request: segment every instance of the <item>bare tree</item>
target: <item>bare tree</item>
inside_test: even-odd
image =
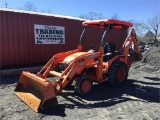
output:
[[[5,2],[5,6],[7,9],[8,5],[7,1],[5,1]]]
[[[129,20],[127,21],[132,23],[134,28],[136,32],[138,42],[146,42],[144,39],[145,33],[148,32],[144,29],[143,25],[143,22],[141,21],[131,20]]]
[[[28,1],[27,1],[24,6],[24,9],[30,11],[36,11],[36,8],[34,4]]]
[[[90,12],[89,13],[85,15],[81,15],[78,17],[85,19],[91,20],[104,19],[104,17],[102,13]]]
[[[99,13],[98,15],[98,19],[104,19],[105,18],[102,13]]]
[[[98,14],[94,12],[90,12],[89,15],[89,19],[92,20],[96,19],[97,15]]]
[[[51,9],[45,10],[43,9],[39,12],[48,13],[53,13]]]
[[[111,17],[111,19],[119,19],[118,14],[119,13],[114,13]]]
[[[135,30],[137,35],[141,37],[143,37],[146,31],[145,29],[144,31],[143,22],[139,21],[131,20],[128,21],[134,24],[133,25],[133,26]]]
[[[158,14],[156,15],[152,18],[147,20],[147,23],[143,23],[143,26],[146,30],[151,31],[154,35],[154,39],[157,40],[158,32],[159,34],[160,22],[160,15]]]
[[[79,18],[86,19],[90,20],[89,19],[89,16],[87,15],[80,15]]]

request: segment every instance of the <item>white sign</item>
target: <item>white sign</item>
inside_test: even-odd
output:
[[[64,27],[60,26],[55,26],[43,25],[39,25],[35,24],[34,26],[35,40],[35,44],[65,44],[65,31]]]

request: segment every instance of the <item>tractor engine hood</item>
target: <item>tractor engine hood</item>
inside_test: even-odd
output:
[[[64,63],[68,64],[74,60],[76,58],[81,56],[90,55],[94,53],[84,52],[78,52],[73,54],[72,54],[65,58],[63,62]]]

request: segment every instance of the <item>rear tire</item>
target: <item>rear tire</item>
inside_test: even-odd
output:
[[[109,84],[113,86],[117,86],[121,85],[127,80],[128,74],[128,69],[127,65],[123,62],[119,61],[117,61],[113,62],[113,63],[110,67],[108,73],[108,80]]]
[[[89,78],[91,77],[85,76],[81,76],[76,82],[75,86],[75,90],[78,94],[83,95],[85,95],[91,91],[93,83],[91,79]]]

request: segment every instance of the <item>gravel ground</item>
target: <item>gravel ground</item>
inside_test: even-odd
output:
[[[160,69],[154,65],[148,64],[145,62],[138,62],[133,64],[131,68],[129,73],[128,80],[124,86],[118,87],[112,87],[106,84],[94,84],[93,88],[90,94],[86,97],[80,97],[74,93],[72,86],[67,90],[63,90],[63,93],[57,97],[58,99],[59,105],[53,108],[47,110],[41,113],[36,113],[21,101],[13,92],[19,78],[19,75],[15,76],[2,76],[0,82],[0,111],[0,120],[30,120],[28,119],[37,120],[55,120],[63,119],[70,120],[74,119],[83,120],[85,119],[90,120],[98,119],[111,120],[127,119],[138,120],[156,120],[160,119]]]

